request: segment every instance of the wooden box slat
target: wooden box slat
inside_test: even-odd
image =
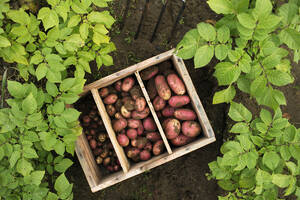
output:
[[[174,49],[173,49],[122,70],[92,83],[84,87],[84,92],[80,95],[83,96],[91,92],[93,96],[100,114],[107,130],[110,139],[118,157],[123,170],[106,176],[102,177],[86,138],[84,135],[79,136],[76,145],[76,153],[80,162],[86,177],[93,193],[120,182],[158,166],[198,149],[215,141],[215,136],[204,109],[182,59],[174,55]],[[99,95],[98,89],[109,85],[132,74],[135,74],[142,90],[157,126],[164,141],[167,152],[158,156],[155,156],[149,160],[131,165],[128,160],[122,147],[118,144],[114,130],[112,129],[111,120],[107,113],[102,100]],[[157,116],[143,82],[138,71],[170,59],[173,63],[175,68],[185,84],[189,95],[191,99],[191,103],[197,115],[204,134],[193,142],[181,147],[171,148],[162,128],[159,120]]]
[[[136,71],[135,74],[136,76],[143,93],[148,105],[153,117],[158,129],[161,136],[163,140],[165,146],[169,154],[173,153],[167,139],[161,124],[154,109],[153,105],[147,92],[143,82],[140,76],[138,71]]]

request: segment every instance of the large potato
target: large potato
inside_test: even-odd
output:
[[[139,112],[141,112],[145,109],[146,105],[146,101],[144,97],[138,97],[135,102],[135,110]]]
[[[152,131],[150,132],[157,130],[157,127],[152,117],[148,117],[144,119],[143,122],[144,129],[147,131]]]
[[[113,124],[113,128],[116,132],[120,132],[121,131],[127,127],[127,120],[123,118],[121,118],[119,119],[114,121]]]
[[[137,111],[133,111],[131,116],[132,116],[133,119],[143,119],[147,117],[150,113],[150,110],[147,106],[143,111],[139,112]]]
[[[183,107],[183,106],[188,104],[190,103],[190,99],[189,96],[185,95],[183,96],[172,96],[169,100],[168,102],[170,106],[176,108]]]
[[[141,90],[140,87],[141,86],[136,86],[138,85],[135,86],[129,91],[131,96],[133,100],[136,100],[137,98],[142,96],[143,95]]]
[[[142,80],[148,80],[155,76],[158,72],[158,67],[156,66],[152,66],[154,67],[150,67],[144,70],[140,73]]]
[[[190,137],[195,137],[199,135],[201,131],[201,127],[200,124],[194,121],[186,121],[182,123],[182,133],[187,136]]]
[[[163,109],[166,105],[166,101],[162,98],[159,96],[158,96],[154,99],[153,103],[154,109],[157,111],[159,111]]]
[[[108,96],[104,98],[103,102],[106,104],[113,104],[118,100],[118,96],[115,94],[112,94],[108,95]]]
[[[176,108],[168,106],[162,110],[162,116],[167,117],[172,117],[174,115],[175,109]]]
[[[163,127],[166,134],[166,136],[168,139],[172,139],[176,138],[179,134],[181,130],[181,125],[179,120],[172,118],[170,118],[166,120],[163,123]]]
[[[174,115],[177,119],[182,120],[195,120],[197,116],[196,115],[194,111],[189,109],[176,109],[174,113]]]
[[[121,86],[122,91],[127,92],[131,90],[135,83],[135,81],[132,77],[128,77],[124,79]]]
[[[171,96],[171,91],[164,77],[165,76],[159,75],[155,77],[155,83],[156,89],[157,91],[159,96],[165,100],[169,100]]]
[[[132,119],[128,119],[128,127],[136,129],[141,125],[142,125],[142,124],[141,120]]]
[[[167,80],[168,84],[174,93],[178,95],[182,95],[185,94],[186,90],[185,86],[181,79],[175,74],[172,73],[167,76]]]
[[[175,146],[182,146],[190,142],[191,140],[192,142],[192,138],[188,137],[184,135],[181,134],[179,135],[175,138],[171,140],[171,143]]]

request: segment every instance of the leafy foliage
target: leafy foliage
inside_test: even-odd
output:
[[[291,0],[280,7],[274,12],[271,0],[257,0],[250,3],[249,0],[208,0],[209,7],[217,13],[225,16],[213,25],[201,22],[196,29],[189,30],[177,47],[177,54],[184,59],[194,58],[195,68],[205,67],[214,56],[219,61],[215,68],[214,75],[218,82],[224,89],[215,93],[213,100],[213,104],[224,103],[230,103],[229,116],[235,123],[230,130],[234,137],[223,144],[220,151],[223,155],[209,164],[210,172],[208,178],[216,179],[220,187],[228,192],[226,196],[220,196],[218,200],[235,200],[239,199],[256,200],[274,200],[293,195],[300,199],[300,185],[298,179],[300,172],[300,129],[297,129],[284,118],[280,110],[280,105],[286,105],[286,101],[282,92],[276,88],[292,83],[294,79],[291,73],[291,67],[288,56],[290,49],[294,55],[294,62],[299,62],[300,38],[300,19],[299,15],[300,7],[299,0]],[[255,118],[249,110],[243,105],[233,101],[238,89],[254,98],[258,104],[269,108],[261,110],[259,117]]]
[[[69,183],[64,173],[72,164],[71,160],[63,157],[68,153],[73,155],[77,136],[81,134],[81,128],[78,122],[79,112],[73,108],[66,106],[77,101],[85,83],[85,73],[91,73],[89,62],[95,60],[99,69],[103,65],[109,66],[113,64],[113,58],[108,54],[116,49],[107,34],[115,21],[108,11],[94,11],[92,6],[107,7],[110,0],[47,0],[49,6],[41,8],[36,15],[22,9],[10,9],[9,0],[5,0],[0,2],[0,56],[5,62],[15,64],[25,82],[8,81],[7,88],[12,98],[7,100],[9,108],[0,109],[0,199],[45,199],[49,200],[73,198],[72,189],[73,185]]]

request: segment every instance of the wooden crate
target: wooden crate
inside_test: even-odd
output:
[[[84,87],[84,91],[81,96],[92,94],[109,136],[120,163],[123,170],[106,176],[102,177],[86,138],[84,134],[78,137],[76,144],[76,153],[80,162],[92,192],[96,192],[103,189],[132,177],[177,158],[211,143],[215,141],[215,136],[204,109],[195,89],[184,63],[182,59],[174,55],[174,49],[166,52],[129,67],[92,83]],[[98,89],[108,86],[117,81],[133,74],[135,75],[142,90],[165,145],[167,151],[159,156],[155,156],[150,160],[132,164],[131,166],[127,158],[123,149],[117,142],[116,135],[112,127],[110,118],[106,112],[106,110],[102,100],[99,95]],[[198,117],[203,132],[202,137],[184,146],[172,149],[165,135],[160,122],[158,118],[151,102],[139,73],[142,70],[167,60],[172,60],[174,66],[184,82],[188,93],[191,99],[191,103]]]

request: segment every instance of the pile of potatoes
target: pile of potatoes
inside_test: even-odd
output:
[[[98,113],[97,107],[95,106],[93,100],[89,99],[91,101],[85,101],[83,105],[81,105],[79,109],[82,113],[80,117],[80,121],[94,156],[97,164],[100,166],[102,166],[108,170],[108,172],[115,172],[120,170],[121,166],[116,154],[114,150],[111,142],[107,134],[102,120]]]
[[[140,73],[142,78],[146,83],[146,88],[150,98],[156,111],[157,115],[162,123],[163,128],[167,138],[175,146],[182,146],[192,141],[199,135],[201,131],[201,127],[197,121],[197,116],[191,107],[190,101],[190,97],[186,93],[186,88],[183,82],[179,77],[174,70],[171,69],[171,65],[167,63],[167,66],[163,65],[159,68],[158,66],[154,66],[146,69]]]
[[[102,88],[99,90],[99,94],[103,100],[108,114],[112,120],[112,126],[116,134],[118,142],[125,150],[127,157],[136,162],[149,160],[152,156],[161,154],[164,150],[164,144],[157,130],[157,127],[150,113],[150,110],[143,95],[139,85],[138,85],[133,77],[127,77],[122,80],[117,81],[111,86]]]

